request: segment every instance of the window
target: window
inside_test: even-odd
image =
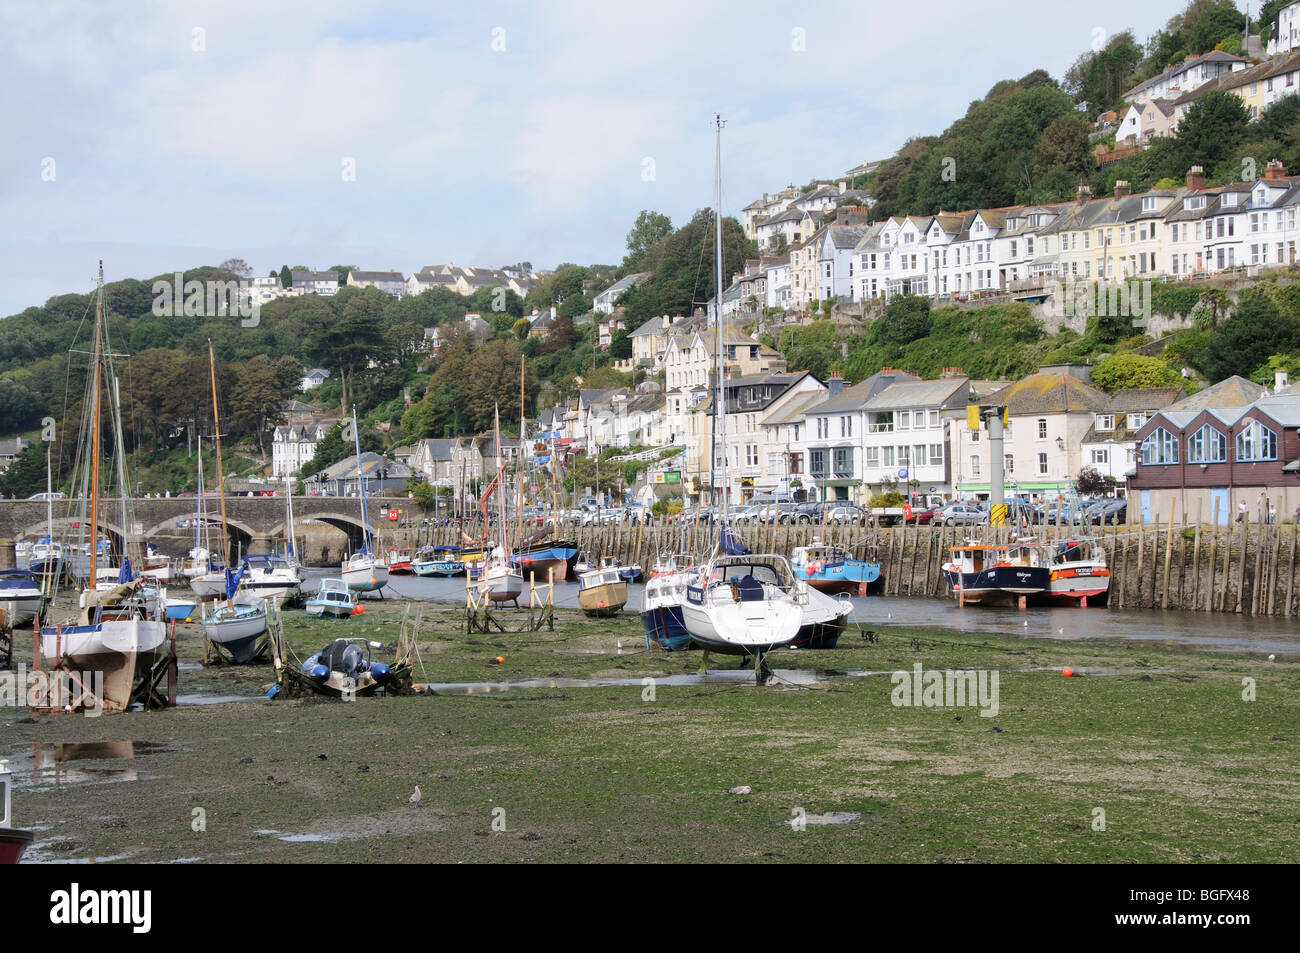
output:
[[[1004,455],[1004,473],[1009,476],[1013,476],[1015,471],[1014,462],[1014,455],[1009,453]]]
[[[910,447],[905,445],[897,447],[898,461],[898,467],[907,467],[910,463]]]
[[[1037,439],[1042,440],[1046,440],[1048,437],[1048,421],[1042,417],[1037,420]]]
[[[789,456],[789,471],[791,475],[801,474],[803,471],[803,457],[802,453],[791,453]]]
[[[1109,459],[1109,453],[1108,449],[1093,449],[1091,452],[1091,463],[1095,466],[1099,466],[1108,465]]]
[[[913,446],[912,451],[912,457],[914,465],[919,467],[927,465],[927,450],[926,446],[922,444]]]
[[[898,414],[897,423],[897,430],[902,431],[911,429],[911,420],[912,418],[911,411],[902,411]]]
[[[944,444],[929,444],[929,460],[931,465],[942,465],[944,458]]]
[[[970,460],[970,475],[977,477],[980,475],[980,459],[979,455],[971,455]]]
[[[1177,436],[1162,428],[1158,428],[1142,442],[1142,462],[1146,465],[1163,465],[1179,463],[1179,446]]]
[[[1206,424],[1188,438],[1187,444],[1188,454],[1188,462],[1193,463],[1216,463],[1225,462],[1227,458],[1226,441],[1226,436],[1211,425]]]
[[[940,425],[940,412],[936,409],[932,409],[928,411],[928,426],[931,428],[938,428]]]
[[[852,476],[852,450],[848,448],[838,448],[834,450],[834,474],[839,477],[848,476]]]
[[[1038,474],[1045,477],[1048,473],[1048,454],[1040,452],[1038,455]]]
[[[878,468],[880,465],[880,448],[871,446],[865,448],[865,466],[868,468]]]
[[[1256,461],[1277,460],[1277,434],[1257,420],[1251,420],[1237,436],[1235,442],[1235,453],[1237,461]]]
[[[892,412],[886,412],[874,415],[870,427],[870,431],[874,433],[888,433],[893,432],[894,426],[894,418]]]
[[[891,468],[895,466],[894,449],[892,446],[887,446],[882,448],[883,456],[883,466],[886,468]]]
[[[1115,427],[1115,419],[1114,415],[1102,414],[1095,415],[1096,429],[1102,431],[1114,431]]]
[[[757,467],[759,458],[758,448],[756,444],[745,444],[745,458],[746,466],[751,467]]]
[[[812,450],[809,452],[810,470],[811,476],[815,478],[821,478],[826,476],[826,450]]]

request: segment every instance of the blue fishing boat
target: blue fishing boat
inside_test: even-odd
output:
[[[815,540],[812,545],[794,548],[791,564],[798,578],[807,581],[810,587],[827,594],[848,593],[852,595],[864,595],[879,583],[881,576],[881,568],[879,563],[850,558],[847,552],[838,546],[821,544]]]
[[[430,576],[451,577],[463,574],[467,570],[459,558],[460,547],[444,545],[433,547],[424,547],[415,556],[411,562],[413,572],[418,576]]]
[[[686,586],[697,577],[691,557],[679,554],[669,554],[658,559],[652,567],[651,577],[646,584],[641,615],[648,648],[651,640],[669,651],[690,648],[692,643],[683,621],[682,610]]]
[[[578,554],[578,546],[574,542],[549,540],[530,544],[514,550],[510,557],[510,565],[518,570],[524,575],[532,575],[535,582],[546,582],[550,580],[552,570],[554,582],[564,581],[570,574]]]

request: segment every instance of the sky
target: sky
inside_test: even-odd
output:
[[[885,159],[910,137],[939,133],[997,82],[1043,68],[1058,77],[1097,37],[1131,28],[1141,42],[1184,4],[1097,0],[1086,5],[968,0],[932,2],[765,2],[538,0],[531,3],[409,3],[146,0],[4,0],[0,19],[0,316],[42,303],[51,295],[92,289],[96,260],[104,259],[106,279],[142,278],[241,257],[260,275],[285,264],[409,272],[443,262],[492,268],[529,260],[537,268],[622,261],[627,231],[642,208],[664,212],[678,226],[713,201],[713,116],[723,115],[723,213],[735,215],[761,193],[841,174],[864,160]]]

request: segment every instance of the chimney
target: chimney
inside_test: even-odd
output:
[[[1206,181],[1203,166],[1195,165],[1190,167],[1186,177],[1186,188],[1198,191],[1204,189],[1206,185]]]
[[[944,367],[941,374],[941,378],[965,378],[967,375],[963,368],[959,367]]]
[[[1283,180],[1286,176],[1286,171],[1285,167],[1280,160],[1274,159],[1268,162],[1263,177],[1265,181],[1273,182]]]
[[[1275,384],[1274,391],[1278,392],[1289,386],[1289,378],[1287,370],[1279,370],[1275,372]]]
[[[842,392],[844,383],[840,372],[836,371],[832,371],[827,381],[830,398],[838,397]]]
[[[1080,184],[1077,191],[1077,202],[1081,204],[1091,199],[1091,187],[1085,184]]]
[[[1118,199],[1129,196],[1131,192],[1130,184],[1128,180],[1119,179],[1114,182],[1114,197]]]

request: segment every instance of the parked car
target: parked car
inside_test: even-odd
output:
[[[1126,522],[1127,515],[1127,498],[1117,498],[1094,504],[1085,511],[1084,517],[1088,523],[1094,525],[1113,524],[1117,525]]]
[[[951,503],[941,509],[933,515],[932,522],[947,526],[982,524],[987,518],[987,514],[979,506],[969,503]]]
[[[66,495],[60,491],[55,491],[51,492],[42,492],[34,494],[28,497],[28,500],[35,501],[62,500],[66,500]]]
[[[733,525],[746,523],[756,521],[760,507],[754,504],[747,504],[728,511],[728,521]]]
[[[791,501],[774,501],[761,506],[756,517],[757,521],[765,524],[786,522],[785,517],[793,513],[798,505]]]
[[[855,504],[847,503],[842,503],[831,508],[827,514],[827,521],[837,525],[846,525],[853,524],[865,526],[867,522],[867,514],[863,509]]]

